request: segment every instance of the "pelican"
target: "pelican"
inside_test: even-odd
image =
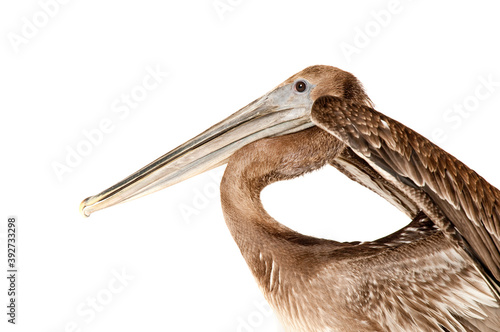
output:
[[[500,331],[500,192],[467,166],[413,130],[377,111],[358,80],[351,74],[335,67],[316,65],[307,68],[289,78],[266,94],[202,133],[171,151],[99,194],[85,199],[79,207],[85,217],[98,210],[149,194],[221,165],[227,164],[220,188],[224,218],[229,229],[262,292],[284,327],[292,331]],[[262,189],[273,182],[294,178],[327,165],[333,166],[350,178],[385,198],[409,217],[409,225],[383,238],[368,242],[341,242],[303,235],[279,223],[266,212],[260,199]]]

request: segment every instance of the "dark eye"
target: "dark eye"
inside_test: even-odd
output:
[[[295,90],[298,92],[303,92],[305,91],[307,86],[305,82],[303,81],[299,81],[295,83]]]

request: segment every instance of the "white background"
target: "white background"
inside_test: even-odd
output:
[[[436,141],[432,131],[441,128],[446,137],[438,143],[478,172],[494,185],[499,186],[498,159],[498,132],[500,117],[500,23],[496,1],[401,1],[392,6],[390,1],[210,1],[69,1],[52,8],[52,18],[44,14],[40,2],[24,0],[0,4],[0,88],[1,130],[0,255],[2,270],[6,271],[6,217],[18,217],[19,244],[18,325],[6,324],[7,282],[3,276],[0,283],[1,331],[281,331],[278,322],[262,307],[263,299],[225,225],[216,191],[222,168],[197,177],[153,195],[82,218],[77,210],[82,199],[97,193],[239,109],[303,68],[315,64],[333,65],[356,74],[379,110]],[[340,240],[367,240],[383,236],[408,222],[405,216],[383,200],[329,168],[296,180],[272,185],[263,192],[264,205],[276,219],[303,233]],[[148,74],[147,67],[170,73],[127,116],[112,110],[122,96],[138,89]],[[54,169],[55,163],[65,164],[69,150],[87,144],[84,133],[97,129],[102,119],[109,119],[114,127],[59,179]],[[453,106],[476,100],[475,91],[487,92],[480,80],[489,78],[497,84],[466,114],[453,113]],[[27,21],[41,26],[24,37]],[[341,49],[349,44],[358,51],[348,57]],[[114,274],[123,273],[133,279],[119,283]],[[225,12],[216,11],[214,4],[227,5]],[[88,305],[92,298],[97,298],[98,310]],[[369,36],[364,39],[359,35],[368,29]],[[182,208],[197,214],[183,215]]]

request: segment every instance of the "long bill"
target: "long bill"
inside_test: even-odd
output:
[[[289,93],[289,84],[277,88],[246,106],[224,120],[213,126],[197,136],[174,149],[107,189],[96,195],[86,198],[80,205],[80,212],[87,217],[96,211],[137,198],[147,195],[224,164],[233,153],[245,145],[262,138],[281,135],[298,131],[313,126],[309,118],[310,107],[307,100],[292,98]]]

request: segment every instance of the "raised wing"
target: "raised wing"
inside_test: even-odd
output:
[[[454,157],[411,129],[369,107],[349,102],[341,98],[330,96],[322,96],[315,101],[311,113],[312,121],[319,127],[327,131],[342,141],[386,180],[397,185],[418,204],[425,205],[423,201],[436,206],[437,215],[442,213],[446,222],[433,220],[439,227],[446,228],[447,222],[457,235],[465,240],[462,245],[479,263],[487,279],[495,284],[498,292],[500,280],[500,191],[491,185],[476,173]],[[432,206],[421,209],[432,218],[433,214]],[[451,229],[442,229],[446,234]]]

